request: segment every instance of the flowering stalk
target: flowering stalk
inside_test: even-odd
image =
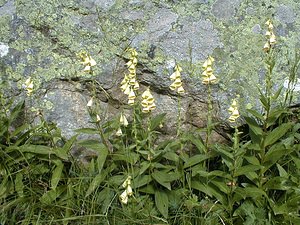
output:
[[[214,58],[210,56],[209,55],[207,59],[202,66],[203,71],[202,74],[202,84],[207,85],[208,95],[208,104],[207,121],[206,138],[205,145],[206,149],[204,150],[208,151],[208,146],[209,138],[211,134],[212,130],[212,114],[213,108],[212,95],[211,84],[215,84],[217,81],[217,79],[213,73],[213,69],[212,67],[214,60]]]
[[[136,92],[139,88],[139,84],[137,81],[136,74],[137,58],[137,54],[136,50],[131,48],[131,49],[127,50],[130,52],[130,60],[126,63],[129,73],[125,75],[121,83],[121,87],[120,87],[124,94],[126,94],[128,97],[128,103],[129,105],[133,105],[135,101],[136,95],[135,90]]]
[[[177,64],[174,69],[174,71],[170,77],[170,78],[173,82],[170,86],[169,88],[173,91],[177,91],[178,95],[177,98],[178,104],[177,109],[178,107],[177,120],[177,136],[181,135],[180,134],[181,120],[181,101],[180,94],[184,94],[185,92],[185,91],[182,85],[181,74],[182,68]]]

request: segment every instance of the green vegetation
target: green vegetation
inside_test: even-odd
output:
[[[211,97],[212,91],[211,86],[218,80],[213,73],[213,58],[209,56],[203,65],[202,82],[207,88],[208,96],[208,122],[205,132],[206,136],[202,138],[199,133],[183,132],[179,116],[178,118],[176,139],[166,140],[159,139],[166,114],[152,116],[152,111],[156,109],[155,102],[149,88],[139,96],[139,86],[136,78],[137,52],[133,49],[128,49],[128,72],[121,84],[121,89],[128,97],[128,103],[131,110],[131,118],[129,122],[122,111],[116,119],[103,122],[95,96],[87,104],[89,114],[94,128],[85,128],[77,130],[78,134],[90,134],[98,137],[93,139],[77,140],[77,135],[68,140],[64,139],[56,125],[45,121],[41,112],[36,110],[35,119],[26,109],[25,105],[30,104],[30,99],[34,92],[34,83],[29,78],[24,85],[28,95],[24,100],[17,104],[3,93],[0,94],[0,224],[7,224],[165,224],[191,225],[204,224],[300,224],[300,161],[299,157],[300,141],[299,129],[300,125],[298,115],[288,107],[291,103],[300,57],[296,54],[294,61],[290,63],[289,88],[284,94],[281,88],[274,90],[272,78],[273,70],[276,64],[276,41],[271,22],[268,21],[267,43],[264,48],[266,70],[265,83],[259,91],[260,109],[247,109],[243,116],[247,129],[241,130],[238,97],[233,100],[229,110],[230,114],[229,121],[233,131],[228,144],[210,143],[211,131],[219,125],[213,121],[212,114],[213,106]],[[177,64],[171,77],[170,88],[178,93],[178,114],[180,115],[180,95],[184,93],[180,73],[182,69]],[[85,72],[92,74],[97,62],[87,53],[79,53]],[[69,152],[77,149],[92,150],[96,153],[91,155],[88,163],[82,163]],[[277,101],[283,93],[285,101]]]

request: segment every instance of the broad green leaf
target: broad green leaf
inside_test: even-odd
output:
[[[280,177],[284,177],[284,178],[288,179],[289,175],[283,167],[277,163],[276,165],[279,172]]]
[[[260,162],[259,161],[256,157],[252,155],[253,156],[244,156],[244,157],[250,164],[260,166]]]
[[[263,185],[264,189],[269,190],[289,190],[291,187],[287,185],[286,186],[287,180],[286,178],[277,176],[278,177],[273,177]]]
[[[271,131],[268,135],[265,140],[264,145],[266,147],[273,144],[286,134],[291,128],[292,127],[292,123],[285,123],[283,124],[282,124],[278,127]]]
[[[272,146],[266,154],[264,160],[263,166],[265,167],[264,169],[265,171],[268,169],[284,156],[289,154],[293,151],[294,151],[293,149],[289,149],[285,148],[285,146],[281,143],[277,143],[277,144]]]
[[[56,189],[57,186],[61,178],[64,166],[64,164],[59,160],[58,159],[57,164],[54,170],[53,171],[51,179],[51,187],[52,189]]]
[[[152,178],[158,182],[160,184],[165,187],[169,190],[171,190],[170,180],[171,182],[172,178],[168,173],[167,173],[159,171],[155,170],[157,171],[155,171],[151,174]],[[171,178],[171,180],[169,179]]]
[[[19,196],[19,197],[23,197],[24,195],[23,191],[24,187],[23,180],[23,174],[20,172],[16,174],[15,183],[15,189]]]
[[[300,170],[300,158],[293,156],[291,156],[294,162],[294,163],[298,170]]]
[[[178,162],[179,160],[179,156],[174,152],[168,152],[164,154],[163,157],[168,160],[175,162]]]
[[[263,115],[257,111],[252,109],[247,109],[247,113],[248,112],[256,118],[260,120],[261,121],[265,120],[264,119]]]
[[[25,105],[25,101],[23,99],[22,101],[17,103],[17,104],[11,111],[11,113],[9,117],[9,123],[11,124],[14,120],[18,118],[19,114],[23,111]]]
[[[168,196],[166,192],[160,190],[156,190],[155,193],[155,204],[160,213],[167,219],[168,217],[168,205],[169,201],[168,200]]]
[[[203,193],[204,193],[210,197],[214,197],[219,200],[222,204],[227,204],[226,201],[225,195],[219,192],[218,187],[214,186],[214,184],[210,183],[212,184],[207,185],[195,180],[192,180],[191,186],[192,188],[197,190]]]
[[[237,168],[234,174],[235,178],[236,177],[243,175],[246,175],[247,173],[254,172],[262,168],[261,166],[255,165],[245,165],[247,166],[243,166],[239,168]]]
[[[218,188],[218,189],[226,194],[229,194],[230,193],[230,189],[228,185],[227,185],[225,181],[213,180],[210,182]]]
[[[78,133],[91,134],[99,134],[99,131],[97,129],[93,128],[79,128],[81,129],[77,129],[74,131]]]
[[[116,167],[115,164],[111,164],[109,167],[102,171],[103,172],[95,176],[90,184],[85,196],[86,197],[87,197],[95,191],[105,179],[110,172]]]
[[[103,145],[100,145],[103,147],[98,149],[99,153],[97,159],[97,165],[98,173],[101,173],[103,167],[106,161],[106,159],[108,155],[109,152],[108,151],[107,147]]]
[[[166,113],[161,113],[163,114],[160,114],[156,116],[150,120],[150,130],[152,131],[156,129],[163,121],[166,115]]]
[[[147,161],[145,161],[141,163],[141,168],[139,170],[139,175],[141,175],[150,167],[151,163]]]
[[[253,133],[253,134],[257,136],[261,136],[263,133],[263,131],[259,124],[256,121],[256,120],[250,117],[245,117],[245,119],[247,123],[248,124],[250,129]]]
[[[41,203],[48,205],[49,205],[54,201],[65,191],[66,191],[66,186],[59,186],[58,188],[50,190],[43,194],[41,198],[39,199]]]
[[[151,182],[152,180],[151,176],[149,175],[142,175],[138,176],[134,178],[132,187],[135,188],[139,188]]]
[[[196,137],[195,135],[191,134],[187,135],[186,138],[192,142],[197,148],[200,153],[204,153],[206,152],[206,148],[204,143],[202,139],[200,138],[202,137]]]
[[[47,155],[49,155],[54,154],[53,149],[50,147],[42,145],[24,145],[19,147],[20,151],[24,152],[28,152],[36,154]]]
[[[202,155],[198,154],[198,155],[193,156],[187,160],[184,164],[184,168],[192,167],[193,166],[204,161],[210,157],[206,155]]]
[[[283,86],[280,86],[276,92],[274,93],[272,97],[273,101],[276,101],[280,95],[281,92],[283,88]]]

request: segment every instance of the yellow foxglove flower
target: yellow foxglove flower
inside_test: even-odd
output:
[[[121,113],[120,120],[120,124],[121,124],[126,127],[129,125],[127,124],[129,124],[127,119],[123,113]]]
[[[179,87],[178,87],[177,91],[180,95],[181,94],[185,93],[185,91],[183,87],[181,86]]]
[[[85,52],[83,52],[79,54],[79,58],[80,57],[82,61],[81,63],[85,66],[84,71],[85,72],[89,72],[91,71],[91,67],[95,66],[97,64],[95,60],[87,53]]]
[[[129,95],[128,94],[128,99],[131,100],[133,99],[133,101],[136,97],[135,93],[133,89],[131,89]]]
[[[93,98],[92,98],[88,101],[87,106],[88,107],[92,107],[93,103]]]
[[[121,128],[119,128],[116,133],[116,136],[122,136],[123,133],[122,132]]]
[[[127,190],[124,190],[122,194],[120,195],[120,199],[121,203],[126,204],[128,203],[128,197]]]
[[[135,99],[128,99],[128,105],[134,105]]]
[[[122,185],[123,188],[125,188],[129,185],[131,185],[131,181],[132,177],[130,176],[128,176],[125,180]]]
[[[173,80],[173,83],[168,87],[172,90],[176,90],[177,88],[177,92],[180,94],[184,93],[184,90],[182,86],[181,75],[182,68],[177,64],[174,68],[174,72],[173,73],[170,77],[171,80]]]
[[[156,107],[154,102],[154,98],[150,91],[149,87],[142,95],[143,100],[142,100],[141,104],[143,108],[142,111],[143,113],[147,113],[155,109]]]
[[[97,114],[96,117],[96,121],[98,124],[101,120],[100,116]]]
[[[214,61],[214,58],[210,56],[209,55],[207,59],[204,63],[202,67],[205,70],[202,73],[202,83],[206,85],[212,84],[216,83],[217,79],[213,73],[212,65]]]
[[[139,83],[136,81],[134,84],[133,88],[134,90],[138,90],[139,88]]]
[[[25,88],[27,92],[27,96],[30,96],[33,92],[34,85],[32,80],[30,76],[25,82],[26,83],[22,86]]]
[[[239,117],[240,115],[238,110],[237,101],[235,98],[232,102],[232,103],[229,109],[228,110],[230,113],[231,114],[228,120],[230,120],[228,121],[232,123],[236,122],[236,121]]]

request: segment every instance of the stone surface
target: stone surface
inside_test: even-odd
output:
[[[126,70],[125,64],[129,59],[125,51],[129,46],[138,50],[138,61],[137,78],[141,85],[141,91],[150,86],[157,102],[157,108],[153,114],[167,112],[167,120],[164,133],[176,133],[177,109],[177,95],[168,88],[171,83],[169,77],[173,72],[173,67],[178,63],[183,68],[182,79],[186,93],[181,98],[181,116],[182,126],[187,129],[206,127],[207,95],[207,87],[201,84],[202,63],[209,54],[215,58],[214,72],[218,79],[218,83],[212,87],[215,115],[218,120],[225,121],[228,116],[227,109],[233,97],[240,96],[241,111],[250,101],[255,106],[258,98],[257,86],[263,85],[264,69],[264,56],[262,50],[265,41],[266,21],[270,18],[274,21],[275,31],[282,54],[288,51],[293,51],[294,46],[299,46],[300,14],[299,16],[300,4],[297,0],[275,1],[210,0],[155,1],[139,0],[122,1],[110,0],[72,0],[68,1],[40,0],[0,0],[0,81],[6,80],[9,84],[9,91],[16,95],[23,91],[22,85],[30,75],[34,81],[36,90],[37,103],[47,101],[44,111],[48,120],[57,123],[67,137],[74,135],[74,129],[91,125],[86,109],[86,102],[95,92],[101,104],[104,119],[118,115],[124,108],[129,116],[131,111],[126,104],[128,98],[118,88]],[[81,51],[88,51],[97,63],[92,74],[84,73],[82,65],[76,55]],[[274,81],[276,88],[286,77],[285,56],[281,55],[278,59]],[[93,88],[91,80],[97,82]]]

